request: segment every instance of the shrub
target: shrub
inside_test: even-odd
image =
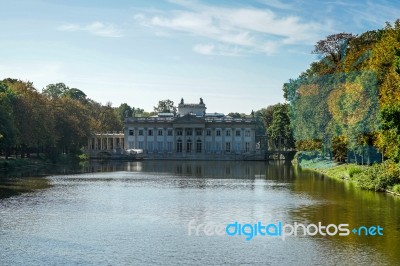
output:
[[[81,161],[85,161],[89,160],[89,156],[86,154],[82,154],[78,155],[79,160]]]
[[[400,194],[400,184],[397,184],[393,186],[392,190],[396,193]]]
[[[362,172],[363,171],[362,168],[356,165],[351,165],[348,167],[348,171],[347,169],[350,178]]]
[[[353,172],[353,178],[356,184],[360,187],[364,189],[368,189],[377,191],[381,191],[387,189],[387,188],[400,183],[400,166],[391,160],[388,160],[380,164],[375,164],[363,171],[357,174]]]

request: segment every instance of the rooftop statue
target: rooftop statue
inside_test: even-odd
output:
[[[200,104],[204,104],[203,100],[204,99],[200,98]]]

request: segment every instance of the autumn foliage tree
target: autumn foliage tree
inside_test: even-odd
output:
[[[82,90],[75,88],[70,88],[63,83],[49,84],[40,92],[29,82],[8,78],[0,82],[0,151],[6,158],[13,154],[17,154],[22,157],[29,157],[34,151],[36,155],[44,154],[53,159],[62,154],[78,154],[83,146],[87,144],[87,138],[93,133],[122,130],[122,123],[118,116],[116,109],[110,103],[103,105],[88,98]]]
[[[345,150],[353,151],[356,162],[358,156],[364,156],[366,149],[370,150],[369,146],[374,145],[385,157],[400,161],[400,133],[396,125],[400,113],[399,109],[400,95],[400,20],[396,20],[394,24],[387,23],[385,28],[366,32],[359,35],[347,33],[333,34],[318,42],[312,52],[319,55],[319,60],[315,62],[297,78],[290,81],[283,86],[285,99],[290,103],[290,113],[296,141],[302,149],[307,149],[306,144],[314,147],[313,140],[317,141],[322,140],[322,149],[329,146],[329,153],[333,149],[338,160],[343,160]]]

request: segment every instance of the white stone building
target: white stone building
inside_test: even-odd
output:
[[[124,124],[124,149],[142,149],[145,158],[174,159],[178,158],[193,159],[249,159],[255,155],[256,146],[255,137],[255,119],[230,118],[220,113],[206,113],[206,106],[200,97],[200,103],[196,104],[184,104],[183,98],[179,104],[177,113],[161,113],[156,117],[144,118],[138,117],[130,118],[126,118]]]

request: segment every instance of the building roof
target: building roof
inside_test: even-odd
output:
[[[190,120],[191,116],[193,118],[197,121],[203,121],[207,123],[252,123],[256,121],[254,119],[246,118],[234,118],[223,116],[222,117],[218,116],[199,116],[188,114],[184,116],[169,117],[171,116],[163,117],[152,117],[142,118],[144,117],[127,118],[125,119],[125,123],[172,123],[178,121]],[[182,119],[185,118],[185,117],[190,119]]]

